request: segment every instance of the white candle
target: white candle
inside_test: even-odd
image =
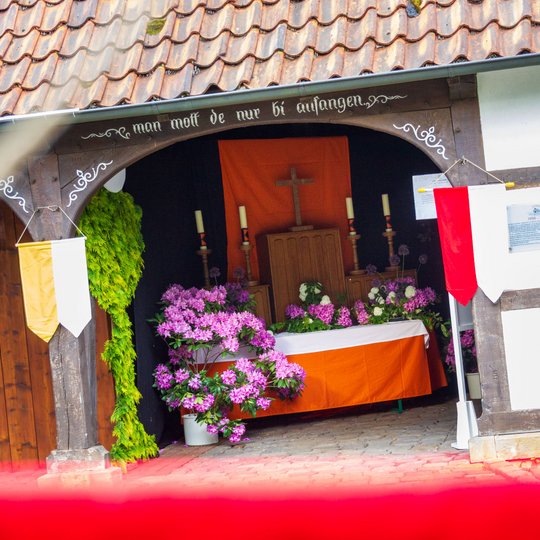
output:
[[[351,197],[347,197],[346,199],[347,217],[349,219],[354,219],[354,215],[353,202]]]
[[[196,210],[195,212],[195,216],[197,232],[199,234],[205,233],[204,228],[203,219],[201,210]]]
[[[247,223],[246,209],[245,206],[239,206],[238,209],[239,210],[240,226],[241,229],[247,229],[248,226]]]
[[[389,216],[390,214],[390,208],[388,194],[382,194],[382,200],[383,212],[384,216]]]

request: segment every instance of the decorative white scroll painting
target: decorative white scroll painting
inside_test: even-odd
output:
[[[69,208],[74,201],[77,200],[78,196],[77,194],[83,191],[87,188],[88,184],[92,183],[97,177],[100,171],[105,169],[113,163],[113,159],[109,162],[104,162],[100,163],[95,167],[93,167],[90,171],[84,172],[80,170],[77,170],[76,173],[79,178],[75,184],[73,184],[74,189],[70,192],[68,197],[69,199],[67,206]]]
[[[442,143],[442,139],[437,137],[435,134],[435,127],[433,126],[427,129],[423,129],[420,125],[415,126],[409,122],[401,126],[393,124],[393,127],[406,133],[412,132],[417,140],[424,143],[429,149],[435,149],[436,153],[442,156],[446,160],[450,159],[446,155],[446,148]]]
[[[20,195],[18,191],[13,188],[14,176],[12,175],[4,179],[0,179],[0,194],[3,194],[6,198],[17,201],[18,205],[22,208],[25,213],[30,213],[26,206],[26,202],[25,198]]]

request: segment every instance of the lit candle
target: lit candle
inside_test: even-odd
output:
[[[383,213],[385,216],[389,216],[390,214],[390,208],[388,194],[382,194],[382,199]]]
[[[248,226],[247,223],[246,209],[245,206],[239,206],[238,209],[239,210],[240,226],[241,229],[247,229]]]
[[[347,197],[346,199],[347,217],[349,219],[354,219],[354,215],[353,202],[351,197]]]
[[[196,210],[195,212],[195,216],[197,232],[198,234],[202,234],[205,232],[204,229],[203,219],[201,210]]]

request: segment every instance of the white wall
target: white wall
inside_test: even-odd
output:
[[[486,166],[489,171],[540,166],[540,66],[521,68],[482,73],[477,74],[480,112]]]
[[[532,308],[502,312],[504,342],[511,408],[513,410],[540,409],[540,364],[539,360],[540,342],[540,336],[538,330],[540,323],[540,308]]]

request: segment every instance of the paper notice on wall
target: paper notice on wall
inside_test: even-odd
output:
[[[452,187],[446,176],[437,174],[414,175],[412,178],[413,191],[416,216],[416,220],[435,219],[437,218],[433,192],[433,188],[439,188]],[[421,192],[418,190],[427,190]]]
[[[540,204],[536,205],[511,205],[507,206],[508,225],[509,237],[509,252],[520,252],[540,249]]]

